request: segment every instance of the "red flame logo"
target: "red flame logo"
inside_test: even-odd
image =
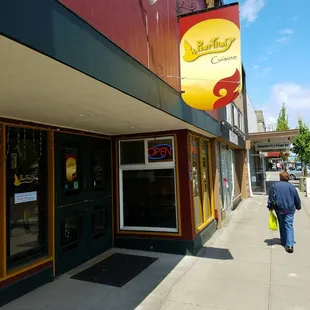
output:
[[[220,97],[214,104],[214,109],[218,109],[227,105],[237,98],[240,92],[236,90],[240,83],[240,73],[238,69],[236,69],[235,73],[231,76],[220,80],[214,87],[213,92],[215,96]],[[220,92],[223,89],[227,91],[226,95],[224,96],[221,95]]]

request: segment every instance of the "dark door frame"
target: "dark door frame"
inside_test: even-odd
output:
[[[112,224],[113,220],[112,211],[111,139],[93,137],[64,133],[55,133],[55,251],[55,262],[57,275],[64,273],[111,248],[113,239]],[[67,155],[65,153],[65,148],[71,148],[72,155],[68,155],[76,159],[76,178],[68,185],[66,179],[65,159]],[[100,171],[95,175],[94,167],[104,168],[96,171]],[[63,241],[65,240],[70,241],[69,243]],[[74,186],[72,184],[76,182]]]

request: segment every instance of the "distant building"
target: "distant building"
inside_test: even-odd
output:
[[[263,112],[262,110],[256,110],[255,112],[257,119],[257,132],[266,132],[266,128]]]
[[[248,129],[248,133],[253,133],[258,131],[258,120],[257,116],[250,99],[249,95],[247,93],[246,97],[247,105],[247,117]]]

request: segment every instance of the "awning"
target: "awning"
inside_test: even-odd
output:
[[[274,131],[262,132],[252,133],[248,135],[252,145],[254,145],[257,151],[268,152],[285,151],[290,149],[295,137],[299,134],[299,129],[291,129],[293,130],[281,131]]]
[[[3,36],[0,36],[0,48],[1,52],[0,67],[0,91],[1,95],[0,102],[0,118],[14,119],[54,126],[104,134],[114,135],[187,129],[212,137],[209,133],[122,92],[89,76]]]

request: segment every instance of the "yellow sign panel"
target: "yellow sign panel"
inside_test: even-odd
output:
[[[234,6],[185,17],[180,19],[181,38],[180,47],[181,77],[181,87],[183,100],[190,106],[196,109],[205,110],[211,110],[220,108],[230,103],[237,98],[242,89],[241,48],[239,22],[238,10]]]

